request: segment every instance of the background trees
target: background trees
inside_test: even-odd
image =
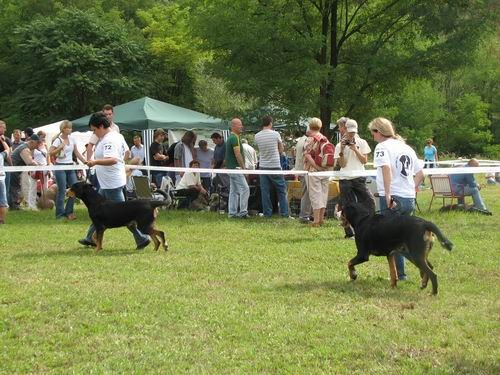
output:
[[[83,115],[107,102],[117,103],[146,95],[227,118],[236,115],[251,119],[264,110],[274,112],[287,123],[296,123],[302,117],[321,116],[325,124],[343,115],[356,118],[364,130],[370,118],[382,115],[391,118],[411,144],[420,147],[425,138],[434,137],[440,150],[462,154],[485,153],[494,156],[500,136],[498,122],[500,70],[498,23],[493,0],[404,1],[400,0],[214,0],[203,2],[192,0],[0,0],[0,116],[8,121],[9,129]]]

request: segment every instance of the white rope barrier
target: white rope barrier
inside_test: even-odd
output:
[[[153,171],[196,172],[201,173],[224,174],[266,175],[296,175],[325,176],[336,178],[339,177],[361,177],[376,176],[377,172],[375,169],[347,171],[334,171],[312,172],[293,170],[265,170],[261,169],[257,170],[227,169],[192,168],[170,167],[159,167],[136,165],[126,165],[127,168]],[[500,162],[494,161],[491,165],[476,167],[461,167],[439,168],[433,168],[423,169],[424,175],[430,175],[443,174],[447,175],[458,174],[464,174],[495,173],[500,172]],[[37,166],[6,166],[2,169],[7,172],[59,171],[62,170],[88,170],[89,166],[81,165],[59,165]]]

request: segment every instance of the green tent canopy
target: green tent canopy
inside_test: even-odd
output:
[[[120,128],[120,130],[143,130],[159,128],[168,129],[219,129],[226,127],[224,121],[220,119],[212,117],[202,113],[180,107],[147,97],[143,98],[119,105],[114,107],[114,121]],[[72,121],[74,130],[88,130],[88,124],[90,115]]]

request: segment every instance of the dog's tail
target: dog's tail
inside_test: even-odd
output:
[[[434,223],[430,222],[426,222],[425,225],[425,229],[434,233],[437,237],[443,247],[448,250],[451,251],[453,247],[453,243],[447,239],[437,226]]]
[[[152,208],[158,208],[156,207],[166,206],[170,204],[168,201],[164,200],[151,200],[150,203]]]

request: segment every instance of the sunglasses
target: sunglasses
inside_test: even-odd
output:
[[[374,133],[378,133],[378,130],[376,129],[370,129],[370,131]]]

